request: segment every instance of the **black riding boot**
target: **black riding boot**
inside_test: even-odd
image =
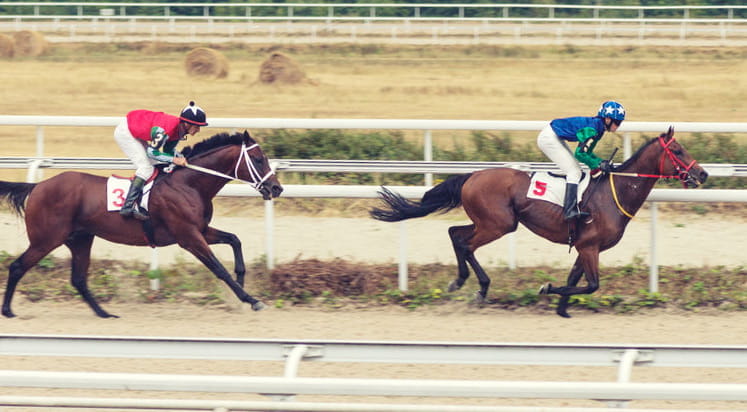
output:
[[[567,221],[585,217],[590,215],[586,212],[581,212],[578,207],[577,200],[577,196],[578,184],[567,183],[566,186],[564,204],[563,211],[564,215],[564,219]]]
[[[139,220],[146,220],[149,218],[148,214],[140,209],[137,203],[142,195],[145,180],[136,176],[133,180],[123,206],[120,211],[120,215],[124,217],[128,217],[132,216]]]

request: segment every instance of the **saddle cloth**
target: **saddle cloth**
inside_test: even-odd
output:
[[[121,210],[130,187],[132,179],[116,176],[110,176],[107,181],[107,211],[117,211]],[[143,193],[139,206],[148,211],[147,207],[151,188],[155,180],[151,180],[146,183],[143,189]]]
[[[562,207],[564,203],[566,179],[564,175],[551,174],[547,172],[535,172],[532,177],[527,195],[528,198],[543,200],[553,203]],[[577,201],[580,202],[589,184],[588,174],[584,174],[580,182],[578,189]]]

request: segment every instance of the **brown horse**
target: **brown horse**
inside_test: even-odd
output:
[[[522,223],[533,232],[555,243],[569,243],[569,224],[563,221],[562,208],[549,202],[527,197],[531,176],[523,171],[507,168],[496,168],[451,177],[428,191],[420,201],[411,201],[384,188],[380,194],[387,207],[383,209],[374,208],[371,212],[372,218],[390,222],[425,216],[436,211],[447,211],[461,205],[474,224],[450,227],[449,233],[457,259],[459,277],[449,285],[449,291],[454,291],[462,287],[469,275],[468,264],[472,267],[481,286],[476,300],[482,303],[486,298],[490,280],[474,255],[475,250],[517,229],[518,223]],[[561,316],[568,317],[567,309],[570,295],[592,293],[599,288],[599,253],[616,245],[621,238],[628,223],[644,202],[659,178],[679,178],[686,187],[696,187],[707,179],[708,174],[674,138],[671,127],[667,133],[649,141],[611,174],[593,181],[583,198],[581,207],[591,215],[571,227],[575,241],[571,242],[578,252],[578,256],[569,274],[566,286],[555,287],[548,283],[540,288],[540,294],[561,294],[556,312]],[[586,275],[587,287],[576,286],[582,275]]]
[[[233,178],[251,183],[266,200],[279,196],[283,189],[260,146],[245,132],[232,135],[222,133],[184,149],[183,153],[191,165],[212,170],[214,175],[186,168],[178,168],[170,174],[160,174],[153,187],[149,205],[151,236],[147,237],[140,221],[121,217],[118,212],[107,212],[106,185],[107,178],[79,172],[65,172],[36,184],[0,182],[0,197],[4,197],[20,216],[24,215],[30,245],[27,250],[11,264],[1,314],[12,318],[11,301],[17,284],[28,270],[53,250],[63,244],[70,249],[72,266],[71,283],[97,315],[104,318],[115,317],[101,308],[89,291],[87,280],[91,248],[95,236],[117,243],[140,246],[163,246],[177,244],[194,255],[220,279],[228,285],[240,300],[251,304],[254,310],[260,310],[265,306],[243,290],[245,270],[240,242],[236,235],[208,226],[213,214],[212,199],[225,184]],[[209,245],[228,243],[234,251],[236,281],[211,251]]]

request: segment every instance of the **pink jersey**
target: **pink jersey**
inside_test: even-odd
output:
[[[127,121],[130,132],[137,139],[147,141],[151,141],[151,132],[153,127],[159,127],[163,129],[165,134],[168,136],[167,141],[179,140],[177,128],[180,121],[178,117],[161,112],[155,112],[147,110],[135,110],[127,113]]]

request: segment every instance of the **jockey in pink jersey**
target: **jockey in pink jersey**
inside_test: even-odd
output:
[[[154,174],[154,164],[172,163],[178,166],[185,166],[188,162],[175,149],[179,141],[186,140],[186,135],[194,135],[200,131],[200,127],[207,125],[205,112],[192,101],[182,111],[179,117],[160,112],[145,110],[135,110],[128,113],[125,119],[115,128],[114,137],[116,142],[136,167],[136,173],[119,214],[126,217],[134,216],[137,220],[147,220],[149,216],[137,206],[138,199],[142,196],[143,187],[146,181]]]

